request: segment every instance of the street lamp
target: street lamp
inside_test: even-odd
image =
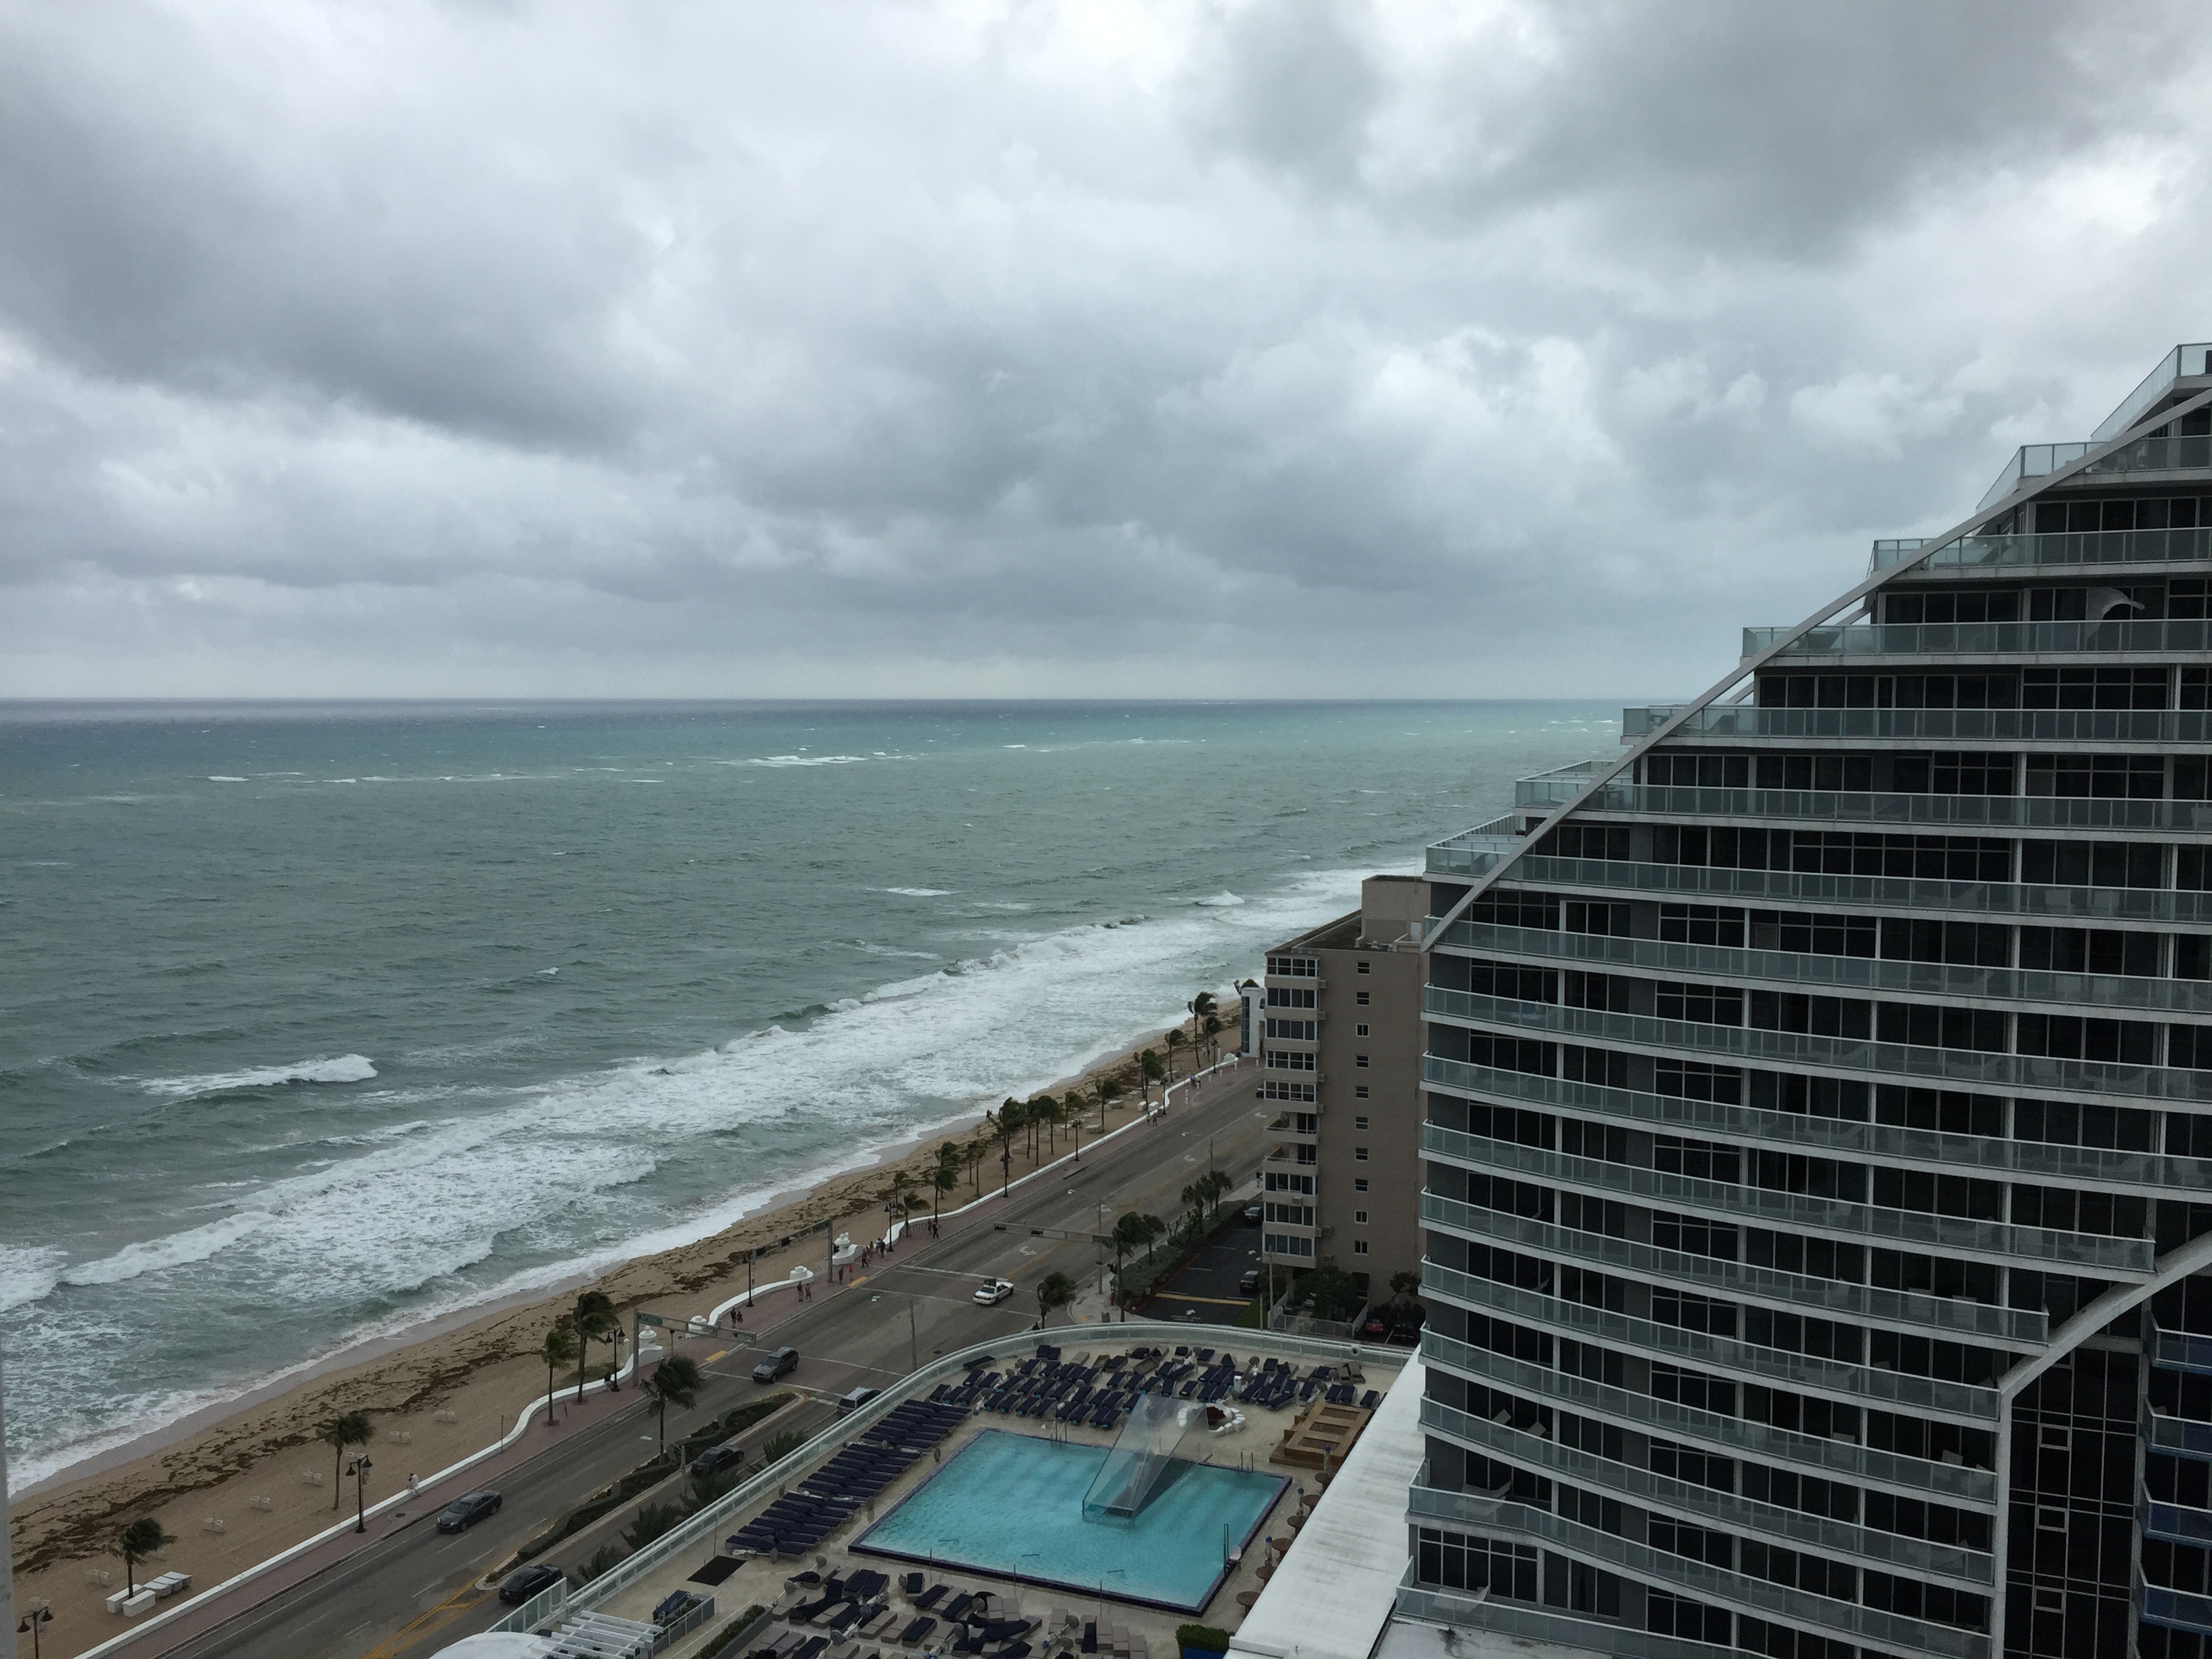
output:
[[[881,1301],[885,1294],[898,1294],[907,1302],[909,1318],[910,1351],[910,1371],[919,1370],[918,1351],[918,1331],[915,1315],[917,1297],[904,1292],[887,1292],[880,1291],[871,1295],[871,1304]]]
[[[365,1533],[365,1484],[368,1474],[373,1466],[371,1460],[365,1454],[357,1456],[353,1464],[344,1473],[355,1480],[356,1485],[357,1514],[356,1533]]]
[[[43,1600],[30,1602],[16,1629],[18,1634],[28,1632],[33,1638],[33,1659],[39,1659],[40,1627],[52,1619],[50,1605]]]

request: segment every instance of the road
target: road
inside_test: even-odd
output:
[[[826,1292],[747,1331],[754,1347],[794,1345],[804,1356],[798,1370],[775,1386],[802,1394],[805,1402],[742,1437],[750,1451],[761,1436],[791,1428],[810,1437],[833,1419],[835,1397],[857,1384],[887,1385],[928,1358],[974,1344],[1025,1338],[1036,1319],[1036,1284],[1056,1270],[1092,1288],[1103,1267],[1091,1234],[1133,1207],[1172,1218],[1182,1188],[1212,1161],[1245,1187],[1270,1143],[1249,1071],[1224,1073],[1218,1085],[1154,1127],[1133,1130],[1035,1182],[1010,1202],[883,1262],[842,1289]],[[641,1401],[578,1430],[499,1479],[503,1510],[463,1534],[440,1535],[430,1523],[440,1504],[428,1501],[343,1561],[204,1633],[166,1649],[149,1638],[143,1652],[183,1659],[422,1659],[463,1636],[488,1627],[506,1610],[479,1581],[527,1538],[651,1455],[657,1433]],[[712,1339],[683,1345],[708,1375],[694,1410],[669,1417],[672,1437],[769,1391],[750,1380],[755,1352]],[[615,1537],[619,1527],[600,1523],[548,1559],[567,1568]],[[1016,1296],[995,1308],[975,1303],[974,1288],[990,1275],[1013,1280]]]

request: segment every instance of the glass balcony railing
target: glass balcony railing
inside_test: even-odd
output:
[[[2143,1534],[2148,1537],[2202,1547],[2212,1546],[2212,1513],[2172,1504],[2149,1500],[2142,1505],[2137,1516]]]
[[[1813,708],[1724,706],[1698,710],[1675,729],[1676,738],[1730,738],[1927,743],[1948,741],[2155,746],[2212,744],[2212,710]],[[1674,715],[1674,708],[1624,708],[1623,741],[1638,739]]]
[[[2122,799],[2045,796],[1910,794],[1889,793],[1674,787],[1616,781],[1604,785],[1578,810],[1593,815],[1614,813],[1668,818],[1764,822],[1778,820],[1839,825],[1928,826],[1949,830],[2012,831],[2058,830],[2179,831],[2212,831],[2212,803],[2157,799]],[[1516,798],[1523,805],[1565,804],[1566,794],[1555,800],[1540,799],[1546,780],[1516,782]]]
[[[1704,1601],[1860,1638],[1900,1645],[1916,1654],[1953,1656],[1954,1659],[1983,1659],[1989,1649],[1986,1635],[1907,1619],[1875,1608],[1811,1595],[1801,1589],[1706,1565],[1522,1504],[1507,1502],[1488,1529],[1499,1534],[1544,1540],[1585,1561],[1618,1570],[1646,1583],[1677,1589]]]
[[[1533,1606],[1488,1598],[1486,1592],[1468,1593],[1407,1583],[1397,1590],[1395,1608],[1404,1619],[1429,1624],[1483,1630],[1558,1644],[1577,1653],[1614,1655],[1617,1659],[1721,1659],[1725,1650],[1694,1640],[1650,1633],[1618,1624],[1577,1618]]]
[[[2212,623],[2199,620],[2100,621],[1935,623],[1853,623],[1811,629],[1784,647],[1779,658],[1928,656],[1984,658],[2034,654],[2051,656],[2118,653],[2148,655],[2197,654],[2212,648]],[[1778,627],[1744,628],[1741,646],[1746,659],[1765,653],[1793,630]]]
[[[2212,437],[2171,435],[2140,439],[2091,463],[2076,476],[2084,477],[2121,473],[2181,471],[2212,466]],[[1995,506],[2022,482],[2051,475],[2082,459],[2101,439],[2093,442],[2080,441],[2021,446],[1977,505],[1978,512]]]
[[[2212,1376],[2212,1336],[2156,1330],[2152,1348],[2152,1361],[2158,1366]]]
[[[1922,1411],[1972,1425],[1996,1420],[2002,1405],[1995,1389],[1786,1352],[1643,1320],[1460,1273],[1449,1285],[1424,1281],[1425,1290],[1442,1291],[1454,1301],[1476,1310],[1500,1315],[1575,1338],[1641,1353],[1666,1364],[1698,1365],[1742,1378],[1762,1380],[1849,1403]]]
[[[1917,568],[1930,573],[1955,568],[2033,568],[2185,562],[2212,559],[2212,531],[2198,527],[2173,530],[2088,532],[2022,535],[1966,536],[1954,538],[1927,558]],[[1924,539],[1875,541],[1869,562],[1869,573],[1893,568],[1926,547]]]
[[[1434,1001],[1424,1009],[1430,1017],[1486,1029],[1661,1051],[1900,1079],[1929,1079],[2003,1092],[2057,1091],[2074,1095],[2194,1102],[2212,1099],[2212,1072],[1954,1048],[1924,1048],[1869,1040],[1692,1023],[1516,1001],[1433,988]],[[1443,1066],[1462,1062],[1436,1060]]]
[[[1929,1493],[1965,1506],[1993,1510],[1996,1484],[1990,1470],[1908,1457],[1863,1447],[1848,1439],[1822,1439],[1741,1419],[1692,1408],[1495,1353],[1424,1330],[1420,1345],[1422,1358],[1491,1386],[1642,1431],[1713,1446],[1729,1457],[1750,1456],[1846,1479],[1875,1481],[1905,1491]],[[1419,1403],[1422,1425],[1459,1440],[1451,1419],[1468,1416],[1432,1399]]]
[[[2099,921],[2212,925],[2212,893],[2151,889],[2050,887],[2013,884],[1680,866],[1550,857],[1531,854],[1515,866],[1514,880],[1538,888],[1680,896],[1701,902],[1758,900],[1931,915],[1948,913],[1984,921],[2002,916],[2087,922]],[[1442,938],[1449,945],[1457,925]]]
[[[2101,442],[2119,435],[2156,404],[2167,390],[2181,380],[2199,375],[2212,376],[2212,343],[2182,343],[2171,350],[2093,432],[2093,440]]]
[[[1484,1243],[1503,1243],[1514,1248],[1638,1277],[1662,1276],[1706,1294],[1795,1311],[1860,1320],[1911,1332],[2020,1341],[2044,1340],[2026,1333],[2042,1328],[2044,1315],[1985,1305],[1964,1297],[1946,1298],[1825,1279],[1656,1248],[1648,1244],[1559,1227],[1554,1224],[1467,1206],[1451,1212],[1448,1230]]]
[[[2212,1018],[2212,981],[2158,979],[1814,955],[1520,928],[1462,921],[1446,930],[1445,942],[1492,957],[1640,969],[1671,975],[1692,975],[1709,979],[2060,1005],[2069,1013],[2083,1005]]]
[[[2152,1153],[1952,1134],[1850,1120],[1765,1110],[1723,1103],[1664,1096],[1499,1069],[1475,1067],[1480,1077],[1466,1093],[1656,1126],[1662,1131],[1753,1147],[1778,1147],[1899,1164],[1926,1164],[1950,1173],[1970,1172],[1991,1178],[2019,1178],[2112,1189],[2180,1189],[2199,1191],[2212,1188],[2212,1161]]]
[[[2203,1461],[2212,1461],[2212,1424],[2151,1413],[2145,1417],[2142,1427],[2144,1439],[2150,1450]]]
[[[1803,1545],[1976,1589],[1995,1582],[1990,1554],[1910,1538],[1715,1491],[1609,1460],[1491,1421],[1459,1412],[1453,1431],[1456,1440],[1477,1442],[1486,1451],[1601,1492],[1627,1498],[1685,1519]],[[1408,1516],[1465,1525],[1484,1523],[1505,1501],[1488,1494],[1449,1492],[1417,1485],[1409,1491]]]
[[[2146,1584],[2142,1591],[2142,1616],[2155,1623],[2183,1630],[2212,1635],[2212,1597]]]
[[[1780,1230],[1795,1229],[1849,1239],[1910,1244],[2003,1262],[2015,1260],[2108,1275],[2148,1276],[2154,1253],[2150,1239],[2111,1237],[1881,1206],[1679,1176],[1644,1168],[1572,1156],[1424,1124],[1421,1154],[1479,1171],[1501,1171],[1605,1197],[1633,1198],[1651,1206]],[[1425,1194],[1422,1215],[1443,1225],[1455,1225],[1455,1200]]]

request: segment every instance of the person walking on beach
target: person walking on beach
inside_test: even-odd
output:
[[[416,1474],[410,1472],[406,1480],[407,1492],[410,1500],[417,1499],[421,1495]]]

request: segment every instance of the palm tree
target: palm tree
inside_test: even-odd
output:
[[[981,1135],[967,1143],[964,1152],[964,1158],[969,1169],[971,1182],[971,1190],[980,1199],[980,1164],[984,1154],[983,1139]],[[987,1123],[990,1115],[987,1113]]]
[[[1118,1098],[1126,1091],[1118,1078],[1109,1076],[1101,1079],[1097,1087],[1096,1094],[1100,1113],[1099,1134],[1103,1135],[1106,1132],[1106,1115],[1109,1103]]]
[[[548,1427],[553,1426],[554,1419],[554,1377],[557,1370],[576,1358],[578,1346],[576,1334],[569,1316],[564,1315],[556,1320],[544,1339],[541,1352],[548,1365]]]
[[[1009,1097],[1003,1103],[997,1116],[996,1127],[1000,1142],[1002,1170],[1002,1191],[1010,1189],[1012,1137],[1024,1125],[1025,1112],[1023,1103]]]
[[[1168,1075],[1171,1080],[1174,1074],[1174,1063],[1177,1051],[1187,1044],[1188,1039],[1179,1027],[1167,1031],[1164,1039],[1168,1053]]]
[[[1167,1223],[1157,1216],[1146,1212],[1138,1212],[1137,1218],[1147,1246],[1147,1261],[1156,1253],[1158,1241],[1167,1234],[1170,1230]]]
[[[611,1298],[599,1291],[588,1291],[579,1295],[571,1316],[580,1343],[577,1400],[581,1402],[590,1348],[594,1341],[606,1341],[611,1347],[620,1325]]]
[[[1209,1034],[1220,1029],[1218,1022],[1209,1026],[1206,1023],[1216,1012],[1218,1006],[1212,992],[1201,990],[1186,1005],[1192,1017],[1194,1042],[1201,1031]]]
[[[886,1195],[887,1242],[890,1238],[891,1230],[905,1212],[905,1200],[907,1190],[912,1184],[912,1178],[903,1169],[894,1171],[891,1185]]]
[[[1140,1055],[1140,1068],[1142,1079],[1146,1086],[1146,1098],[1149,1099],[1149,1085],[1164,1081],[1168,1075],[1157,1052],[1146,1048]]]
[[[958,1150],[947,1144],[944,1150],[950,1157],[940,1155],[939,1161],[931,1176],[933,1229],[936,1225],[940,1215],[939,1203],[943,1195],[957,1188],[958,1177],[957,1163],[959,1156]]]
[[[1219,1200],[1233,1189],[1236,1183],[1225,1171],[1217,1170],[1209,1171],[1200,1179],[1212,1211],[1218,1216]]]
[[[365,1413],[356,1412],[341,1414],[325,1423],[317,1431],[316,1437],[334,1448],[333,1510],[339,1508],[340,1496],[337,1489],[347,1447],[368,1443],[374,1437],[369,1419]]]
[[[1182,1187],[1179,1200],[1189,1211],[1189,1232],[1194,1242],[1203,1227],[1204,1214],[1209,1191],[1203,1176]]]
[[[176,1540],[174,1536],[167,1533],[157,1520],[149,1516],[132,1522],[121,1533],[113,1549],[126,1563],[126,1593],[136,1595],[134,1567]]]
[[[1206,1037],[1209,1052],[1216,1060],[1219,1058],[1218,1034],[1224,1029],[1224,1021],[1217,1015],[1209,1013],[1204,1018],[1203,1027]]]
[[[1117,1283],[1120,1279],[1126,1254],[1146,1246],[1151,1236],[1144,1224],[1150,1218],[1132,1211],[1117,1218],[1110,1233],[1116,1252],[1115,1270]]]
[[[1061,1116],[1079,1136],[1082,1116],[1087,1104],[1082,1094],[1077,1091],[1071,1091],[1063,1098]]]
[[[647,1395],[657,1405],[660,1449],[665,1451],[665,1415],[670,1404],[687,1410],[696,1403],[696,1391],[704,1385],[704,1376],[696,1361],[679,1356],[672,1356],[657,1365],[647,1382]]]
[[[1065,1273],[1054,1272],[1038,1283],[1036,1292],[1040,1310],[1040,1324],[1048,1323],[1053,1312],[1068,1306],[1079,1294],[1077,1284]]]

